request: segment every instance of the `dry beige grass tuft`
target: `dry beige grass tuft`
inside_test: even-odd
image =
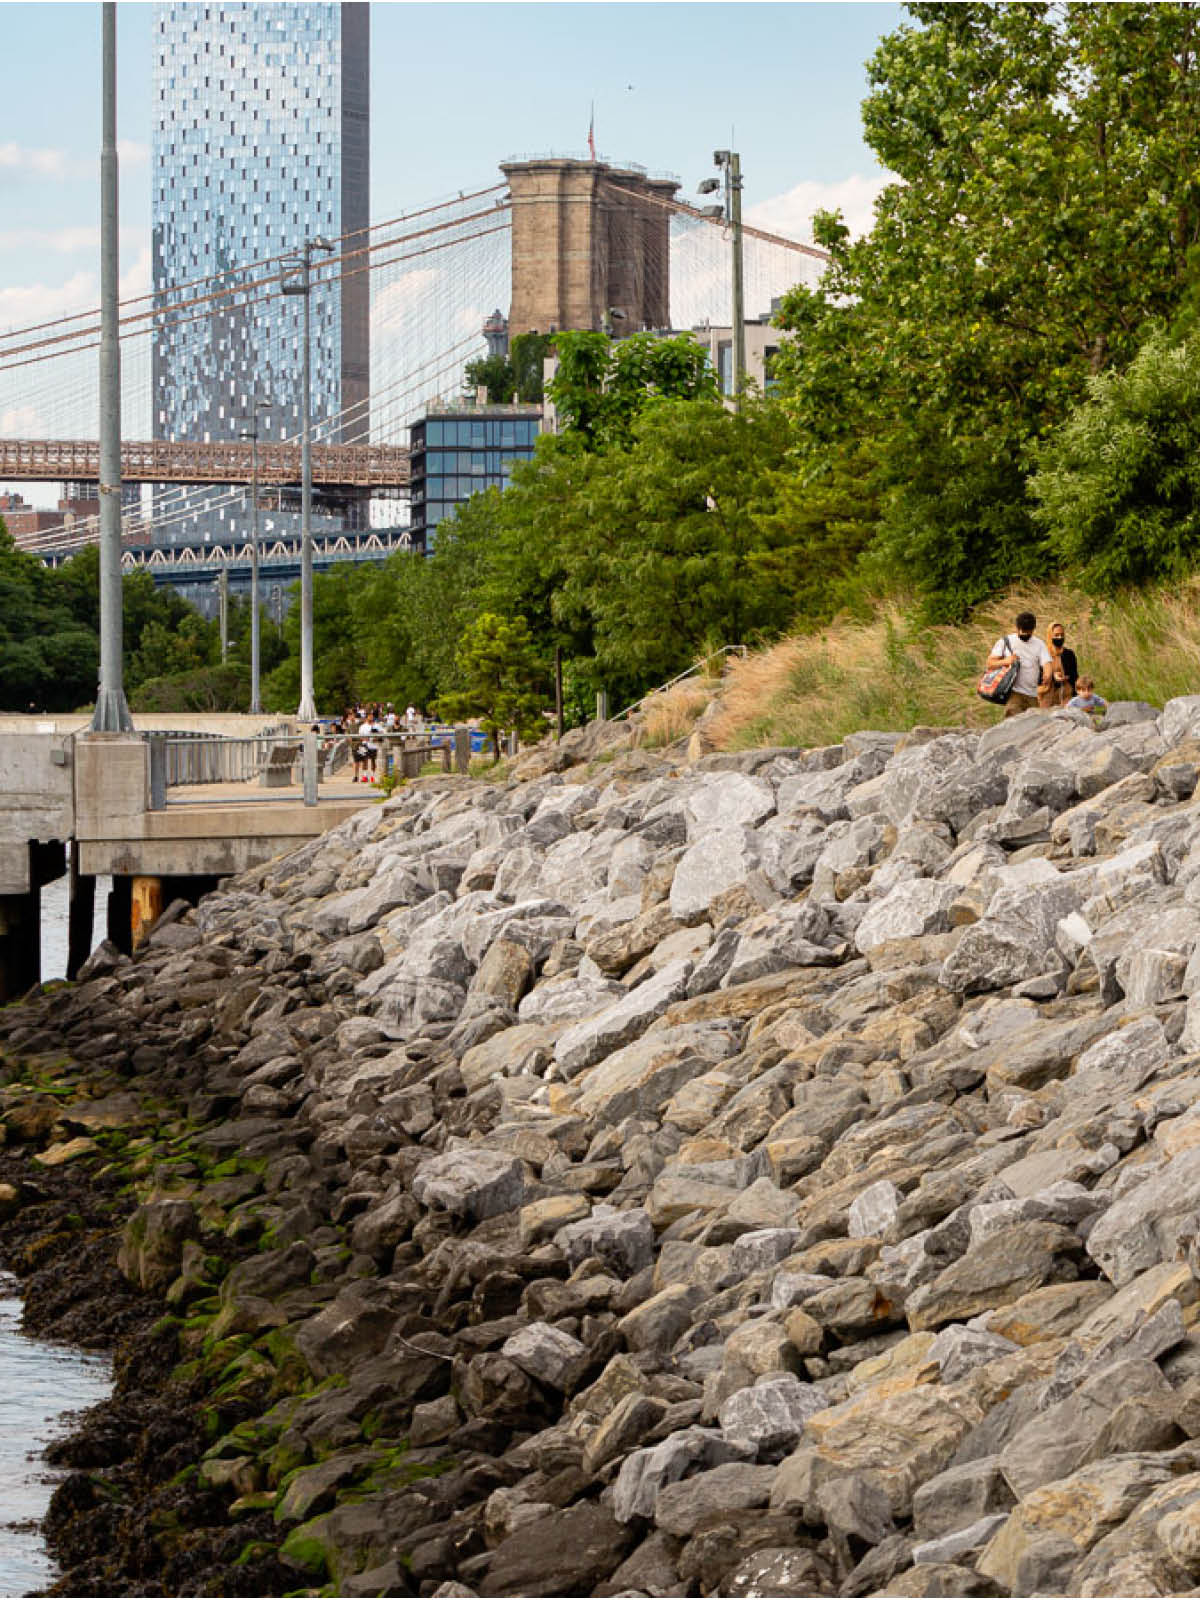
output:
[[[1016,589],[984,607],[961,626],[915,627],[901,602],[884,604],[873,622],[835,624],[818,633],[790,638],[773,647],[729,664],[720,711],[709,726],[717,748],[738,749],[766,745],[812,746],[835,742],[858,728],[903,729],[917,724],[986,726],[1002,714],[978,698],[974,688],[994,640],[1011,629],[1017,610],[1033,609],[1043,638],[1053,622],[1063,621],[1082,670],[1094,676],[1097,691],[1108,699],[1139,699],[1160,705],[1173,696],[1200,691],[1200,578],[1168,590],[1142,591],[1099,602],[1059,585]]]
[[[668,745],[689,734],[699,718],[709,706],[719,685],[717,680],[705,678],[691,679],[650,695],[643,703],[638,743],[649,748],[657,748]]]

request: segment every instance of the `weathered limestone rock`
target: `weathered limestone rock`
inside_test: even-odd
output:
[[[515,1209],[521,1205],[524,1194],[524,1180],[520,1162],[499,1152],[482,1147],[461,1147],[429,1159],[421,1166],[412,1182],[412,1193],[422,1204],[480,1221]]]
[[[558,1390],[566,1389],[587,1348],[577,1339],[548,1323],[534,1321],[515,1333],[501,1346],[501,1354],[533,1378]]]
[[[1139,1272],[1174,1256],[1181,1237],[1195,1234],[1197,1184],[1200,1180],[1200,1148],[1184,1151],[1107,1209],[1090,1230],[1085,1249],[1111,1282],[1120,1287],[1131,1282]]]
[[[892,939],[912,938],[947,930],[950,926],[949,911],[959,894],[955,886],[924,878],[898,884],[890,893],[870,907],[856,929],[855,942],[860,952],[866,954]]]
[[[681,961],[670,965],[637,987],[626,996],[566,1030],[555,1043],[555,1059],[564,1076],[571,1077],[640,1036],[650,1024],[685,994],[692,967],[691,961]]]
[[[753,829],[737,826],[708,832],[691,845],[677,864],[670,892],[669,904],[672,916],[682,923],[689,924],[703,920],[714,902],[723,894],[746,883],[760,866],[761,852],[758,835]]]

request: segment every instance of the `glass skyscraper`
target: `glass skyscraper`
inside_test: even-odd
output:
[[[153,280],[157,307],[177,306],[178,316],[156,334],[152,372],[153,436],[206,442],[233,439],[251,425],[256,401],[265,404],[257,425],[264,441],[298,437],[301,426],[303,299],[253,285],[280,272],[279,257],[321,234],[343,254],[366,246],[369,215],[369,7],[368,3],[283,2],[155,5],[154,127],[152,153]],[[340,279],[323,285],[315,272],[311,294],[313,439],[334,443],[366,439],[369,378],[369,276],[365,257],[345,263]],[[243,504],[203,513],[195,494],[195,518],[162,513],[164,543],[200,543],[243,525]],[[246,290],[216,304],[190,304],[222,284]]]

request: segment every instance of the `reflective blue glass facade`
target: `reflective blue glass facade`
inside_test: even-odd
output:
[[[300,432],[303,298],[251,290],[220,307],[182,308],[212,286],[202,280],[245,286],[280,270],[275,258],[322,234],[347,253],[366,243],[369,199],[369,5],[265,1],[252,4],[157,4],[154,9],[154,120],[152,158],[153,272],[157,304],[180,306],[180,315],[156,338],[152,376],[154,436],[208,441],[234,438],[250,424],[256,399],[267,402],[258,426],[261,439],[295,438]],[[312,411],[315,439],[334,442],[366,437],[369,370],[368,273],[351,271],[324,285],[317,276],[311,293]],[[174,542],[193,541],[173,527]]]
[[[482,406],[475,408],[429,412],[411,428],[411,532],[414,548],[433,549],[437,523],[455,514],[460,503],[491,487],[504,488],[515,461],[530,459],[541,424],[540,407]]]

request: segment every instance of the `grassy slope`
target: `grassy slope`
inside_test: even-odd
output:
[[[1012,628],[1016,611],[1031,608],[1039,618],[1038,633],[1045,638],[1052,622],[1063,621],[1083,672],[1094,676],[1097,691],[1110,700],[1135,699],[1162,705],[1170,697],[1200,691],[1200,578],[1167,590],[1143,591],[1101,603],[1061,587],[1022,588],[981,609],[961,626],[914,627],[900,602],[886,603],[871,624],[837,623],[818,633],[793,637],[729,665],[720,713],[706,727],[718,749],[743,749],[764,745],[815,746],[839,741],[845,734],[859,728],[904,729],[917,724],[986,726],[1002,714],[976,697],[975,686],[993,641]],[[696,686],[683,686],[650,709],[646,742],[665,742],[691,726],[707,698]],[[655,738],[652,722],[662,722],[662,736]]]

